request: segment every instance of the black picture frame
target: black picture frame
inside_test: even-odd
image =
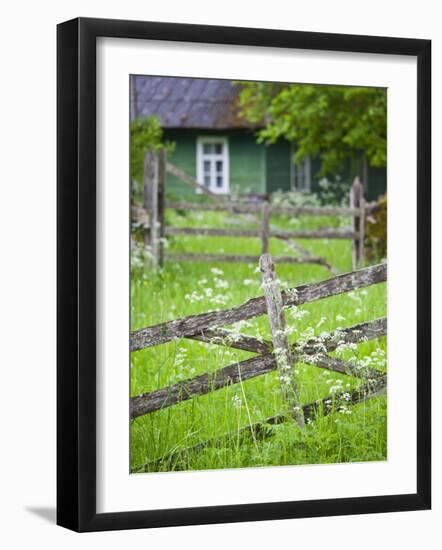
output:
[[[431,41],[417,39],[329,34],[321,33],[132,21],[80,18],[58,24],[57,92],[58,225],[57,302],[58,327],[57,348],[57,524],[79,532],[309,517],[418,510],[430,509],[431,503],[431,435],[430,312],[431,142]],[[96,41],[98,37],[165,40],[202,43],[293,48],[342,52],[393,54],[417,58],[417,240],[417,493],[366,497],[234,505],[108,513],[96,512],[96,256]]]

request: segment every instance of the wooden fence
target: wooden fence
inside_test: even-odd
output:
[[[283,412],[262,422],[244,427],[243,431],[255,434],[262,430],[264,425],[279,423],[292,419],[302,426],[319,412],[329,414],[342,402],[348,405],[359,403],[379,394],[385,390],[387,381],[386,374],[373,368],[361,368],[351,363],[328,355],[342,344],[357,343],[386,336],[387,330],[387,318],[380,318],[338,330],[319,339],[314,338],[303,344],[289,344],[286,335],[284,309],[290,307],[312,302],[387,281],[387,265],[381,264],[344,274],[319,282],[304,285],[281,292],[274,270],[274,263],[270,255],[265,254],[260,257],[264,296],[251,299],[241,305],[232,308],[193,315],[137,330],[131,333],[130,342],[131,352],[166,343],[182,337],[255,353],[254,357],[227,366],[210,373],[208,372],[163,388],[130,398],[130,414],[132,419],[172,406],[185,401],[273,371],[278,371],[284,408]],[[361,379],[364,383],[351,391],[335,394],[307,404],[300,404],[294,364],[301,361],[314,366]],[[263,341],[251,336],[232,332],[220,327],[267,314],[273,340]]]
[[[260,201],[234,200],[222,195],[216,195],[189,175],[166,160],[164,150],[157,153],[150,151],[146,155],[144,169],[144,206],[132,206],[132,220],[145,228],[145,245],[149,248],[154,265],[163,265],[165,259],[178,261],[237,262],[258,263],[259,256],[224,254],[164,253],[164,238],[169,235],[187,235],[260,238],[261,242],[261,254],[269,253],[269,238],[276,238],[285,242],[288,247],[297,252],[297,256],[280,256],[275,258],[275,263],[312,264],[321,265],[333,272],[333,267],[323,258],[314,256],[307,250],[292,239],[350,239],[352,243],[352,261],[354,270],[364,260],[365,218],[376,206],[366,204],[363,195],[363,186],[359,178],[355,179],[350,191],[350,207],[296,207],[276,205],[264,199]],[[205,211],[228,212],[240,215],[249,215],[248,220],[257,225],[256,229],[181,227],[172,227],[165,224],[164,208],[186,211]],[[271,215],[301,216],[305,215],[324,216],[348,216],[351,220],[351,226],[344,228],[323,228],[315,230],[288,231],[272,228],[270,223]],[[170,173],[199,192],[210,197],[212,202],[171,202],[165,200],[165,183],[166,173]]]

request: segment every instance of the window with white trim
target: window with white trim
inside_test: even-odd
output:
[[[197,141],[197,180],[211,191],[218,194],[229,193],[229,166],[228,141],[226,137],[200,137]]]
[[[292,161],[292,189],[302,192],[308,193],[311,192],[311,157],[307,156],[300,162],[296,162]]]

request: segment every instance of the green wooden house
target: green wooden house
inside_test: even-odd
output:
[[[169,157],[170,162],[194,177],[213,192],[223,194],[264,194],[282,190],[298,190],[312,193],[319,189],[319,178],[317,174],[320,164],[318,159],[307,158],[299,165],[293,161],[294,146],[283,139],[272,145],[259,144],[256,140],[256,128],[251,127],[248,122],[239,116],[238,99],[239,88],[228,80],[168,77],[159,77],[132,75],[131,80],[131,118],[155,115],[159,117],[166,139],[175,143],[175,150]],[[386,170],[366,167],[363,179],[366,186],[366,197],[372,200],[386,191]],[[166,184],[169,193],[188,195],[196,192],[168,173]],[[350,177],[345,170],[340,176],[344,181]]]

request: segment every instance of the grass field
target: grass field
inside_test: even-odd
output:
[[[279,413],[283,409],[277,373],[273,372],[138,418],[131,425],[131,467],[133,472],[149,471],[192,470],[274,465],[331,463],[386,460],[386,395],[314,420],[302,430],[294,423],[269,427],[268,437],[262,440],[238,433],[240,428]],[[256,265],[224,263],[166,263],[164,269],[155,273],[142,268],[142,262],[134,258],[132,270],[131,301],[131,320],[132,330],[192,314],[239,305],[249,298],[262,295],[260,275]],[[204,372],[209,372],[254,355],[229,348],[183,339],[131,353],[131,396],[155,390]],[[386,315],[386,283],[286,310],[291,342]],[[360,380],[303,364],[295,364],[301,400],[305,403],[361,384]],[[168,251],[246,254],[260,254],[260,240],[248,238],[179,236],[168,239]],[[322,256],[340,272],[351,271],[351,242],[342,240],[298,240],[300,244],[315,254]],[[167,221],[173,225],[208,227],[254,227],[244,222],[238,225],[239,218],[220,213],[178,213],[167,210]],[[313,265],[281,265],[276,268],[282,287],[293,287],[304,283],[323,280],[333,276],[324,267]],[[343,350],[340,356],[382,370],[386,369],[386,338],[360,344],[354,349]],[[287,229],[311,229],[326,226],[348,225],[348,219],[310,217],[290,221],[285,218],[272,217],[272,226]],[[270,338],[267,316],[261,316],[233,327],[247,334]],[[283,242],[270,239],[270,254],[294,255]],[[192,451],[182,450],[219,436],[218,441]]]

